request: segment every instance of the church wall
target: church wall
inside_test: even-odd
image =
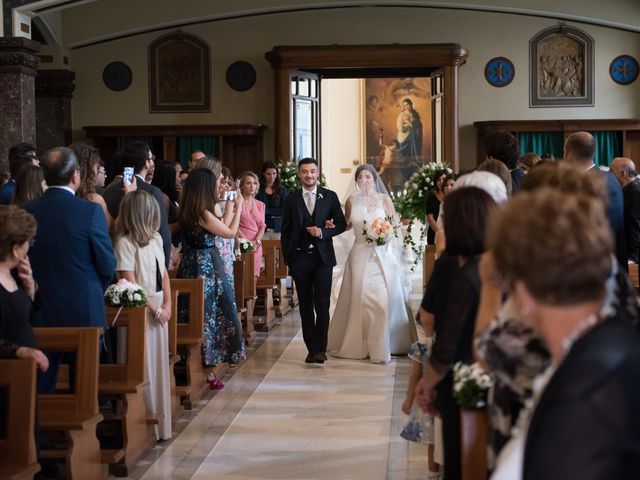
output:
[[[609,80],[608,65],[616,55],[627,54],[640,58],[640,35],[603,27],[574,24],[595,39],[595,107],[529,108],[528,48],[531,36],[555,23],[549,19],[504,14],[403,8],[355,8],[328,11],[315,11],[259,16],[184,27],[183,30],[201,36],[212,48],[212,109],[210,113],[150,114],[148,106],[147,45],[166,31],[146,34],[72,50],[70,69],[76,72],[76,90],[73,102],[73,124],[75,138],[83,137],[82,126],[117,124],[262,123],[269,127],[265,134],[265,158],[272,158],[274,150],[274,75],[263,54],[277,45],[314,44],[458,43],[469,50],[468,63],[461,68],[459,81],[461,168],[472,168],[476,162],[476,136],[473,122],[481,120],[631,118],[640,117],[640,80],[629,86],[620,86]],[[257,84],[247,92],[235,92],[227,86],[224,77],[227,66],[237,60],[246,60],[253,64],[257,72]],[[133,84],[128,90],[118,93],[109,91],[101,82],[103,66],[114,60],[125,61],[133,70]],[[515,64],[515,80],[505,88],[492,88],[484,79],[484,66],[494,56],[505,56]],[[343,166],[350,167],[352,159],[344,157]]]

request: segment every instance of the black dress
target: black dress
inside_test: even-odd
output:
[[[461,267],[454,272],[446,292],[446,299],[437,307],[441,313],[435,312],[435,340],[429,362],[437,372],[447,370],[446,376],[436,385],[437,407],[441,414],[443,425],[443,438],[445,462],[445,480],[459,480],[461,476],[460,427],[460,409],[453,395],[453,373],[451,368],[456,362],[473,363],[472,342],[474,334],[475,321],[480,297],[480,281],[478,269],[479,257],[472,257]],[[449,269],[443,273],[451,275],[453,262],[449,260],[444,264]]]
[[[440,201],[435,194],[431,194],[427,197],[426,206],[426,215],[431,214],[436,222],[439,215],[440,206],[441,202]],[[430,225],[428,225],[427,236],[427,243],[432,246],[435,242],[435,232]]]
[[[281,186],[279,192],[271,194],[267,194],[265,187],[261,184],[259,191],[256,195],[255,199],[262,201],[265,205],[265,219],[266,227],[278,233],[281,231],[282,219],[282,209],[284,202],[284,200],[288,193],[287,189]]]

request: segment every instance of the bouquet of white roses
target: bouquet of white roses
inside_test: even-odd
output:
[[[394,223],[393,218],[389,216],[384,218],[380,217],[376,218],[371,223],[363,222],[363,231],[362,233],[368,244],[379,246],[385,246],[393,237],[397,237],[397,231],[399,227],[398,225]]]
[[[252,252],[254,251],[254,247],[252,242],[244,238],[239,238],[238,241],[238,246],[241,253],[247,253]]]
[[[143,289],[140,285],[130,282],[124,279],[120,279],[118,283],[110,285],[106,290],[104,295],[107,305],[111,307],[141,307],[146,305],[147,297]]]
[[[487,392],[493,383],[491,376],[483,370],[477,362],[469,365],[458,362],[453,367],[454,374],[453,395],[460,407],[470,409],[478,409],[486,407],[487,396]]]

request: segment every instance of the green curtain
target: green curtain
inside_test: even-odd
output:
[[[546,154],[550,154],[558,159],[563,157],[563,150],[564,140],[562,132],[521,132],[518,137],[519,149],[520,156],[521,155],[532,152],[542,156]]]
[[[618,131],[597,131],[593,133],[596,143],[596,152],[594,160],[595,165],[600,166],[608,166],[613,158],[622,156],[622,132]]]
[[[178,139],[178,154],[177,158],[181,164],[183,168],[187,168],[191,153],[196,150],[200,150],[209,156],[219,157],[219,137],[215,136],[180,136]]]

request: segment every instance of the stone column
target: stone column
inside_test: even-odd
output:
[[[0,103],[2,107],[0,117],[0,169],[6,166],[8,149],[16,143],[25,142],[35,144],[36,140],[35,99],[35,77],[39,59],[36,55],[40,48],[40,43],[23,37],[0,37]]]
[[[53,147],[69,145],[72,140],[72,127],[71,100],[75,87],[74,83],[75,73],[68,70],[38,70],[35,82],[36,110],[37,142],[37,150],[41,153]]]

